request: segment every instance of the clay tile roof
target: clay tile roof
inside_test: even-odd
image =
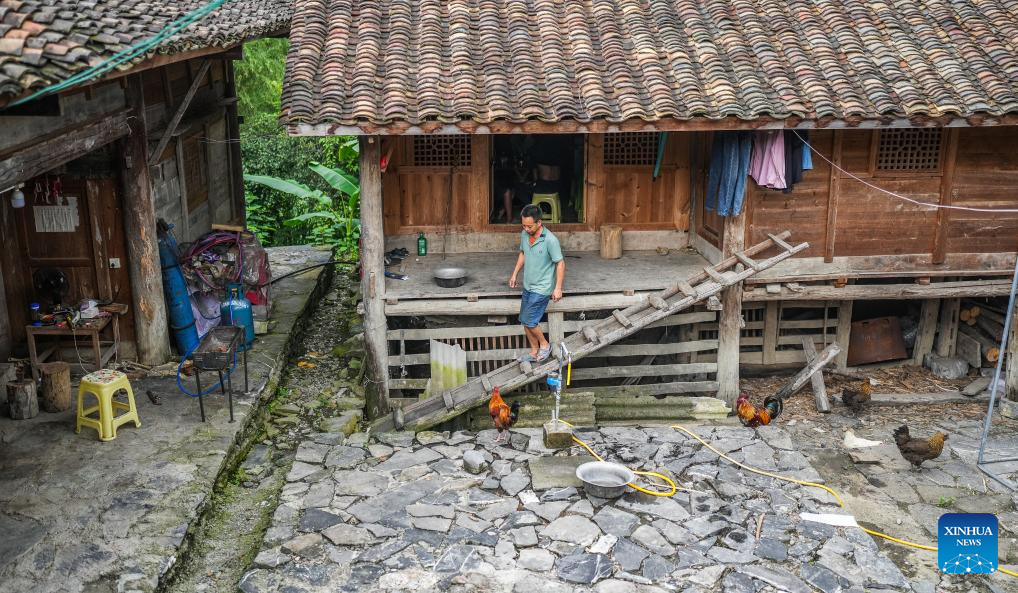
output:
[[[108,58],[132,44],[143,41],[179,17],[206,4],[207,0],[0,0],[0,104],[14,96],[58,82],[89,66]],[[217,47],[228,48],[258,35],[287,30],[292,14],[292,0],[228,0],[225,4],[165,43],[155,53],[166,54]],[[140,56],[137,61],[151,56]]]
[[[294,14],[283,98],[283,117],[294,131],[302,125],[402,129],[450,124],[468,126],[498,122],[566,122],[784,118],[851,120],[959,116],[996,116],[1018,112],[1018,3],[1010,0],[544,0],[300,0]]]

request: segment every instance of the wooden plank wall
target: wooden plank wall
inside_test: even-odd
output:
[[[952,253],[992,253],[1018,250],[1018,215],[949,211],[909,204],[870,187],[844,173],[831,177],[832,168],[823,157],[813,156],[814,167],[790,194],[759,187],[751,179],[748,185],[749,218],[747,242],[756,242],[766,238],[766,234],[788,229],[796,239],[810,242],[810,248],[801,257],[826,257],[887,255],[928,254],[936,264]],[[919,173],[882,173],[874,169],[879,130],[814,131],[809,140],[826,158],[840,162],[845,171],[878,187],[925,202],[999,208],[1018,207],[1018,152],[1011,148],[1018,136],[1011,127],[977,129],[943,130],[942,163],[938,171]]]
[[[451,207],[449,191],[450,167],[414,166],[412,137],[397,137],[386,140],[382,154],[392,150],[392,155],[383,178],[384,226],[386,235],[445,232],[447,222],[453,232],[504,232],[515,227],[488,224],[491,201],[490,170],[491,137],[484,135],[470,136],[471,148],[471,164],[454,168]],[[689,134],[669,134],[659,179],[653,180],[653,165],[625,166],[605,166],[603,153],[604,135],[593,134],[586,137],[585,202],[584,223],[555,225],[558,231],[595,231],[604,223],[620,224],[630,230],[688,230],[690,218]]]

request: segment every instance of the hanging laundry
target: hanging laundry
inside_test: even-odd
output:
[[[804,145],[803,141],[795,131],[787,130],[784,133],[785,151],[785,186],[783,193],[791,193],[795,184],[801,182],[803,175],[803,151]]]
[[[746,178],[749,168],[752,145],[752,135],[748,132],[716,132],[714,135],[705,206],[708,211],[716,211],[720,216],[737,215],[741,212],[744,200]]]
[[[781,131],[758,131],[754,133],[753,150],[750,168],[750,173],[758,185],[774,189],[785,189],[785,155],[784,136]]]
[[[809,133],[805,130],[798,133],[804,142],[802,165],[802,170],[812,170],[813,168],[812,158]]]

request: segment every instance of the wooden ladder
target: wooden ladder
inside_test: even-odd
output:
[[[776,235],[770,233],[767,239],[712,266],[643,301],[624,310],[616,310],[607,318],[593,321],[564,340],[573,360],[578,360],[655,322],[692,306],[808,248],[808,242],[793,246],[785,241],[790,235],[789,230]],[[553,356],[541,363],[513,362],[473,379],[454,389],[395,410],[375,421],[371,427],[372,432],[386,432],[394,429],[420,431],[433,427],[487,401],[496,385],[505,394],[558,370],[561,351],[557,344],[552,344]],[[778,254],[766,259],[754,260],[754,256],[773,247],[780,249]],[[740,264],[744,267],[740,272],[733,269]]]

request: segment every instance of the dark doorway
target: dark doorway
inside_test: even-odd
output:
[[[579,134],[555,135],[497,135],[493,137],[492,184],[489,221],[493,224],[518,224],[521,209],[528,204],[537,202],[545,213],[545,221],[550,224],[583,222],[584,136]]]

